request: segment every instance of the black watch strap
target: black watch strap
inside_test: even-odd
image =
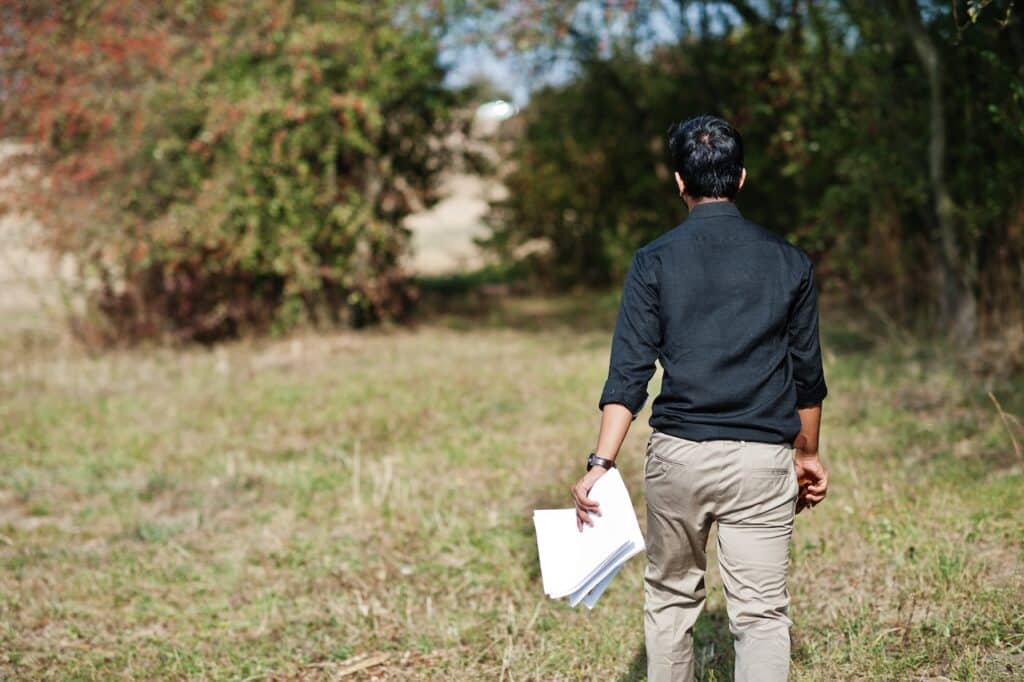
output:
[[[614,460],[606,459],[598,456],[593,452],[589,454],[587,461],[587,472],[594,466],[600,466],[606,469],[610,469],[615,467],[615,463]]]

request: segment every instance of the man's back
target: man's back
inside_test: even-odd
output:
[[[572,488],[580,531],[600,509],[587,495],[594,484],[614,464],[627,432],[646,401],[648,383],[659,359],[664,369],[663,387],[652,408],[652,432],[645,449],[643,482],[647,513],[644,623],[648,678],[652,682],[692,682],[696,672],[692,632],[705,600],[706,547],[712,524],[717,524],[718,556],[731,632],[735,639],[737,682],[781,682],[788,678],[790,647],[786,573],[795,514],[824,500],[829,476],[818,455],[821,403],[826,394],[818,336],[817,297],[812,263],[802,251],[742,217],[733,200],[746,181],[742,137],[730,123],[713,116],[697,116],[669,129],[669,145],[677,188],[691,214],[685,222],[637,250],[628,270],[613,339],[609,370],[599,403],[603,416],[596,446],[587,459],[587,471]]]
[[[646,385],[652,373],[655,356],[664,368],[662,391],[653,404],[651,426],[664,432],[693,440],[727,439],[790,443],[801,428],[796,408],[819,403],[827,392],[821,368],[813,264],[802,251],[770,232],[744,219],[733,202],[709,202],[696,205],[687,220],[637,251],[627,277],[613,343],[608,377],[598,406],[621,401],[636,414],[647,398]]]

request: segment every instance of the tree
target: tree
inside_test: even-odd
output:
[[[1,52],[4,97],[0,121],[36,143],[47,183],[22,197],[21,205],[37,215],[56,254],[71,256],[77,270],[70,286],[86,312],[75,317],[80,331],[98,340],[168,336],[209,341],[250,328],[285,327],[303,318],[357,324],[402,314],[413,293],[397,263],[408,239],[398,222],[415,207],[431,202],[446,153],[439,140],[464,121],[456,114],[457,95],[443,88],[436,33],[403,3],[343,1],[135,3],[122,0],[97,4],[25,2],[4,7]]]
[[[587,25],[568,10],[567,39],[577,46],[578,77],[569,84],[539,91],[525,112],[525,132],[508,178],[513,196],[493,206],[494,248],[512,254],[516,245],[540,237],[552,243],[551,257],[536,266],[558,282],[618,283],[633,248],[674,225],[681,208],[670,208],[671,180],[666,164],[664,131],[670,121],[698,113],[716,113],[733,120],[745,134],[750,180],[740,199],[745,213],[803,246],[818,260],[824,285],[907,323],[922,313],[961,343],[1021,321],[1024,201],[1015,179],[1024,171],[1024,31],[1009,2],[964,3],[879,3],[868,0],[739,2],[637,2],[630,28],[602,50],[588,48]],[[659,11],[658,27],[677,21],[675,34],[652,47],[641,26]],[[967,25],[958,22],[966,7],[976,9]]]

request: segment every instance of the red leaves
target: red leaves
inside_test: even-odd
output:
[[[210,19],[218,22],[223,20],[227,17],[227,13],[223,7],[218,5],[210,5],[206,11],[206,16]]]
[[[409,196],[427,194],[441,165],[438,151],[383,133],[384,110],[410,140],[438,134],[445,122],[438,71],[402,66],[433,63],[437,46],[421,34],[404,34],[377,3],[325,0],[311,8],[267,3],[218,2],[196,8],[165,0],[144,3],[113,0],[79,17],[73,7],[57,21],[20,14],[14,36],[0,31],[0,77],[6,97],[0,101],[0,129],[28,130],[39,143],[46,193],[18,198],[45,224],[48,244],[70,255],[103,284],[80,292],[112,341],[169,333],[184,339],[210,340],[269,323],[283,301],[336,308],[337,317],[360,323],[405,309],[404,279],[395,264],[405,241],[398,224],[411,205],[407,195],[387,190],[389,159],[400,157]],[[345,23],[355,15],[367,21]]]
[[[289,100],[285,105],[282,114],[287,120],[295,122],[301,122],[307,119],[308,114],[308,110],[306,107]]]

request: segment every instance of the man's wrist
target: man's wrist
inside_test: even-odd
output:
[[[587,458],[587,469],[588,471],[593,468],[599,466],[604,469],[607,470],[614,468],[615,464],[614,458],[609,458],[603,457],[595,452],[591,452]]]

